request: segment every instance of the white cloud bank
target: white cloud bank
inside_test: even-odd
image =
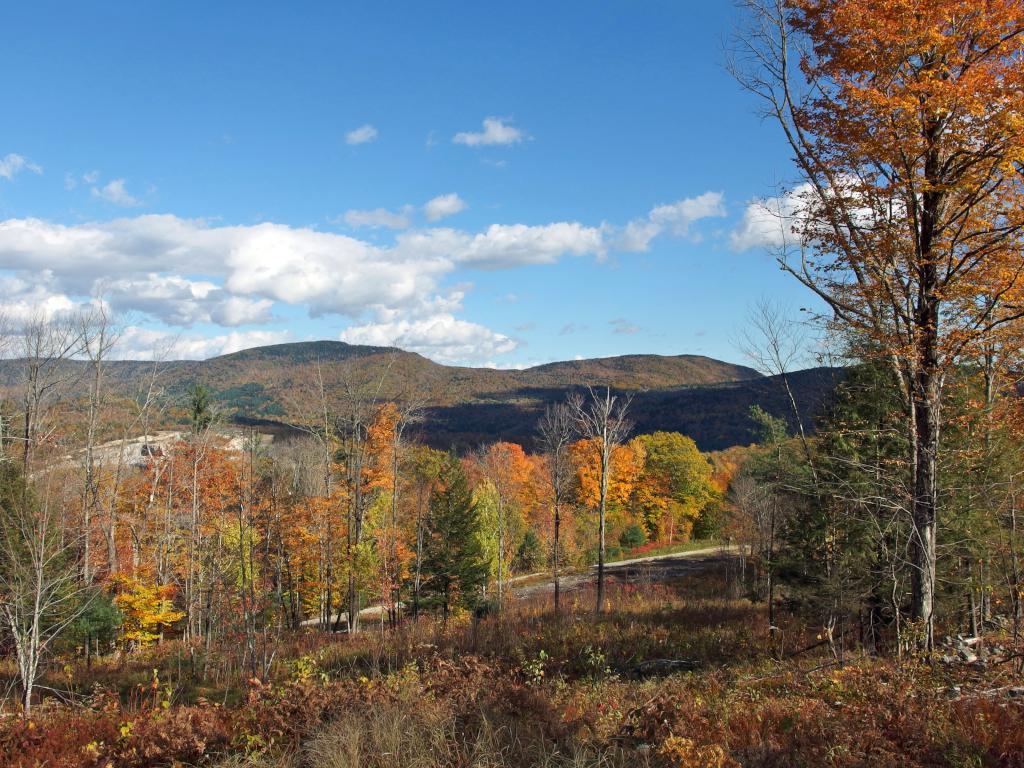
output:
[[[285,330],[260,330],[238,331],[208,337],[177,333],[170,331],[144,328],[137,326],[128,326],[122,333],[114,350],[114,356],[120,359],[147,360],[204,359],[258,346],[283,343],[293,340],[292,334]]]
[[[282,340],[287,331],[245,328],[273,322],[276,303],[305,308],[310,316],[337,315],[353,323],[340,336],[347,341],[401,346],[446,362],[484,362],[517,349],[517,340],[460,317],[462,292],[448,284],[460,269],[506,269],[554,263],[569,257],[603,259],[618,233],[608,225],[589,226],[571,220],[538,225],[493,224],[478,233],[440,226],[399,231],[387,246],[352,236],[280,224],[223,225],[165,214],[149,214],[70,226],[32,218],[0,220],[0,312],[17,318],[37,309],[53,314],[70,311],[94,297],[102,297],[116,311],[136,318],[127,357],[170,337],[167,331],[146,328],[152,322],[184,330],[198,325],[221,327],[225,333],[175,336],[179,357],[200,357],[250,345]],[[686,233],[692,221],[720,213],[721,195],[711,193],[655,209],[642,221],[674,233]],[[354,226],[401,226],[416,209],[407,206],[396,213],[384,210],[348,212]],[[454,192],[435,197],[423,206],[423,215],[436,220],[465,209],[465,201]]]

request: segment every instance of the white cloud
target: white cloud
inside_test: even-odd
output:
[[[812,190],[807,182],[781,195],[752,201],[747,206],[739,226],[730,233],[730,244],[733,250],[739,252],[758,247],[779,247],[799,239],[799,235],[794,232],[794,226],[798,224],[801,212],[808,209],[808,197]]]
[[[497,362],[492,360],[488,360],[480,364],[480,367],[498,370],[516,370],[520,371],[552,361],[546,361],[506,362]]]
[[[458,213],[466,209],[469,205],[456,193],[450,193],[437,196],[428,201],[423,207],[424,212],[428,220],[433,222]]]
[[[409,227],[411,222],[409,215],[411,211],[411,206],[405,206],[399,211],[394,212],[383,208],[379,208],[371,210],[362,210],[352,209],[345,212],[342,219],[348,226],[355,228],[374,228],[404,229]]]
[[[348,236],[270,223],[247,226],[208,226],[205,222],[166,215],[147,215],[98,223],[68,226],[30,219],[0,221],[0,261],[6,269],[31,273],[50,269],[60,290],[71,295],[88,295],[119,279],[148,280],[148,274],[201,275],[214,279],[230,294],[306,305],[312,314],[334,312],[354,317],[381,307],[400,308],[412,306],[436,292],[438,281],[455,267],[451,258],[441,251],[427,253],[379,247]],[[171,299],[195,300],[191,286],[186,293],[167,297]],[[138,301],[146,311],[156,311],[145,300],[151,296],[146,292]],[[124,292],[124,301],[131,303],[131,291]]]
[[[37,174],[42,174],[43,170],[41,166],[30,161],[22,155],[14,153],[10,153],[0,159],[0,177],[11,181],[15,176],[23,171],[27,171]]]
[[[345,134],[345,140],[348,145],[358,145],[368,143],[374,141],[378,136],[378,131],[372,124],[365,124],[355,129],[350,131]]]
[[[559,222],[540,226],[492,224],[486,231],[474,235],[459,230],[440,228],[407,233],[398,236],[395,250],[402,253],[434,254],[452,259],[458,263],[485,269],[504,268],[533,264],[549,264],[566,255],[603,257],[605,250],[603,228],[585,226],[576,222]]]
[[[21,313],[37,302],[52,312],[66,311],[90,296],[102,295],[118,312],[137,313],[177,328],[209,323],[232,328],[271,321],[275,302],[303,308],[311,315],[338,314],[355,324],[346,332],[351,340],[399,343],[439,359],[485,362],[516,348],[515,340],[458,317],[466,287],[448,282],[461,270],[512,268],[553,263],[570,257],[604,258],[611,228],[565,221],[539,225],[494,224],[477,233],[442,226],[398,232],[389,245],[379,245],[353,236],[271,223],[238,226],[152,214],[68,226],[32,218],[0,221],[0,275],[22,281],[0,294]],[[721,199],[705,196],[654,209],[643,222],[675,232],[686,232],[690,222],[715,213]],[[427,202],[436,212],[457,208],[462,199],[452,193]],[[404,208],[390,214],[410,217],[416,209]],[[224,346],[240,336],[224,334]],[[189,355],[203,352],[194,341]]]
[[[78,306],[72,298],[59,291],[55,291],[51,284],[51,276],[44,271],[36,281],[30,282],[17,276],[0,274],[0,316],[6,321],[15,324],[23,323],[37,318],[48,319],[74,311]]]
[[[478,324],[458,319],[449,313],[440,313],[431,317],[382,323],[368,323],[347,328],[340,335],[341,340],[351,343],[381,346],[396,346],[402,349],[417,352],[439,362],[452,363],[479,363],[487,361],[495,356],[510,353],[518,347],[518,341]]]
[[[170,325],[190,326],[196,323],[215,323],[222,326],[236,326],[270,321],[273,302],[269,299],[254,299],[229,294],[212,282],[191,280],[177,275],[163,275],[152,273],[140,278],[126,278],[98,284],[97,289],[116,311],[139,311]]]
[[[115,356],[121,359],[144,360],[204,359],[254,347],[288,342],[294,338],[288,330],[275,331],[263,330],[240,331],[208,337],[178,334],[170,331],[130,326],[125,328],[114,350]]]
[[[522,142],[526,138],[526,134],[520,129],[509,124],[507,118],[489,116],[483,120],[483,130],[479,132],[458,132],[453,138],[454,143],[472,147],[498,145],[510,145]]]
[[[266,222],[247,226],[221,225],[164,214],[151,214],[69,226],[36,219],[0,220],[0,262],[6,270],[28,276],[49,270],[53,291],[75,297],[109,293],[121,310],[137,310],[179,325],[200,322],[248,323],[264,320],[273,301],[305,306],[311,314],[337,313],[357,320],[367,314],[410,311],[441,293],[441,281],[460,268],[494,269],[554,263],[565,257],[605,257],[609,227],[562,221],[543,225],[495,224],[478,233],[439,227],[399,232],[390,246],[377,245],[351,236]],[[683,205],[657,215],[659,222],[697,217],[698,207]]]
[[[237,294],[255,294],[291,304],[306,304],[313,315],[332,312],[354,317],[378,306],[397,308],[410,306],[436,290],[438,279],[452,270],[451,260],[442,254],[404,254],[394,249],[380,248],[354,238],[273,224],[262,224],[257,226],[225,228],[232,244],[224,262],[227,269],[226,289]]]
[[[125,179],[120,178],[111,181],[102,187],[93,187],[90,192],[93,196],[122,207],[137,207],[142,205],[142,202],[127,191]]]
[[[710,191],[693,198],[686,198],[670,204],[660,205],[652,209],[645,218],[634,219],[624,227],[616,240],[616,246],[627,252],[642,252],[648,249],[651,240],[666,231],[678,237],[685,237],[689,235],[691,226],[702,219],[714,217],[724,217],[726,213],[723,193]]]
[[[662,232],[662,227],[648,219],[636,219],[629,222],[616,239],[616,246],[625,252],[642,252],[648,249],[650,241]]]

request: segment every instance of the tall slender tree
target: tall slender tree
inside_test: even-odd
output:
[[[599,458],[598,493],[598,516],[599,520],[598,539],[598,575],[595,613],[602,613],[604,601],[606,518],[612,454],[616,448],[624,442],[631,428],[626,416],[631,398],[612,394],[610,387],[606,387],[603,395],[589,387],[587,398],[578,392],[571,395],[568,402],[578,431],[583,437],[595,441]]]
[[[574,428],[571,411],[566,403],[547,406],[537,426],[540,445],[545,456],[552,507],[552,541],[551,564],[554,588],[553,597],[553,609],[556,617],[559,613],[560,593],[560,580],[559,576],[560,550],[561,507],[571,478],[571,466],[569,458],[569,446],[574,435]]]

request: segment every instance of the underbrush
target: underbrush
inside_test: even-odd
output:
[[[594,768],[636,766],[977,766],[1024,765],[1024,705],[998,692],[1015,681],[1010,667],[933,666],[860,656],[841,665],[821,647],[779,662],[778,645],[767,641],[762,607],[728,597],[725,582],[703,575],[698,586],[635,584],[611,589],[608,613],[594,618],[590,593],[569,594],[563,616],[554,618],[545,603],[527,604],[477,623],[467,620],[446,629],[427,619],[384,634],[376,627],[348,640],[310,631],[286,638],[268,683],[244,678],[216,683],[190,677],[204,666],[225,678],[213,659],[197,658],[174,644],[116,664],[98,664],[83,681],[74,707],[52,702],[27,721],[13,715],[0,725],[0,764],[23,767],[214,765],[224,768],[290,768],[528,766]],[[645,679],[643,663],[658,659],[688,662],[696,670]],[[786,638],[792,648],[814,647],[814,635],[791,621]]]

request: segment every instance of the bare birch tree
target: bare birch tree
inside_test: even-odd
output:
[[[601,613],[603,609],[606,546],[605,541],[606,527],[607,498],[611,469],[611,459],[614,449],[624,443],[632,425],[625,419],[632,397],[612,395],[610,387],[606,387],[603,396],[588,386],[588,397],[576,392],[569,396],[568,404],[577,432],[585,438],[595,442],[599,460],[599,486],[598,577],[595,613]]]

